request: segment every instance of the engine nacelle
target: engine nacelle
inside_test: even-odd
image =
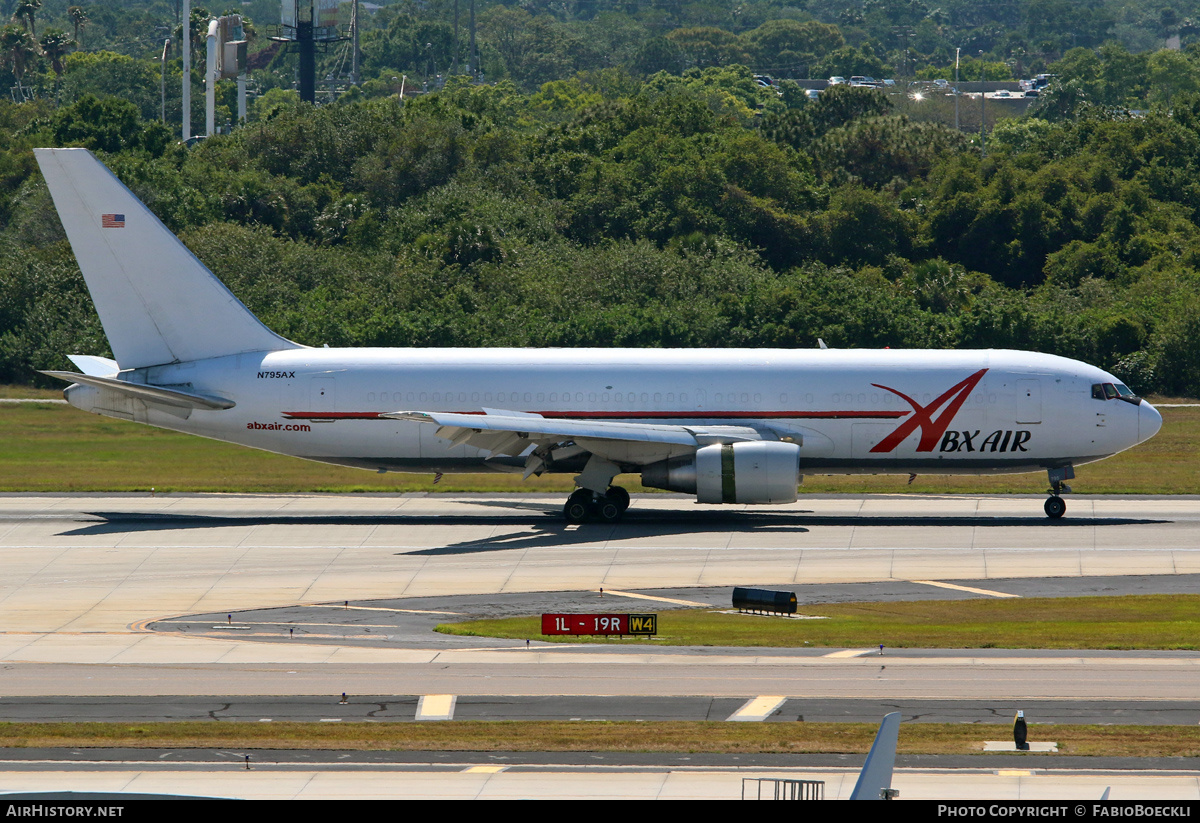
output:
[[[795,502],[801,477],[799,471],[800,448],[797,444],[778,441],[747,441],[730,444],[720,444],[703,447],[692,457],[675,458],[646,466],[642,474],[642,482],[645,486],[695,494],[699,503],[719,503],[768,504]]]

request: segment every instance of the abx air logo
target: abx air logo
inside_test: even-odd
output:
[[[895,394],[912,406],[914,413],[885,438],[869,450],[873,453],[890,453],[913,432],[920,428],[922,434],[916,452],[931,452],[943,437],[953,418],[988,369],[981,369],[955,385],[924,407],[907,395],[893,388],[877,384],[872,385]]]

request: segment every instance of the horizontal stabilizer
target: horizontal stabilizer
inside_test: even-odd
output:
[[[87,385],[102,389],[109,389],[144,401],[182,408],[210,410],[226,410],[234,407],[235,403],[227,399],[161,387],[129,382],[114,378],[60,371],[41,371],[46,375],[69,382]]]

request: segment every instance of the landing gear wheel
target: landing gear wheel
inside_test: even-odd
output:
[[[1048,517],[1052,519],[1059,519],[1064,515],[1066,508],[1065,502],[1061,497],[1053,496],[1046,500],[1044,507],[1045,512]]]
[[[564,507],[564,517],[568,524],[577,524],[586,521],[592,512],[592,492],[584,489],[578,489],[570,495]]]
[[[630,504],[630,498],[629,493],[621,487],[611,486],[604,497],[616,503],[622,513],[627,510]]]
[[[596,512],[600,519],[609,523],[613,523],[619,520],[623,514],[623,510],[617,501],[612,499],[611,497],[605,496],[596,501]]]

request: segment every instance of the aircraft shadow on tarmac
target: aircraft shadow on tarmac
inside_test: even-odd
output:
[[[562,522],[559,506],[506,502],[502,504],[511,514],[415,515],[283,515],[224,516],[123,512],[90,512],[88,516],[100,519],[62,533],[71,537],[144,532],[259,526],[387,526],[408,527],[420,525],[516,527],[520,530],[401,554],[449,555],[583,544],[618,539],[677,536],[720,530],[738,534],[805,533],[821,527],[997,527],[1088,528],[1108,526],[1164,524],[1167,519],[1071,517],[1053,521],[1041,516],[892,516],[848,515],[822,516],[810,511],[768,512],[715,510],[683,512],[631,510],[620,523],[587,523],[571,527]]]
[[[1050,521],[1043,517],[976,517],[820,516],[807,512],[771,513],[715,511],[689,513],[631,512],[618,524],[587,523],[572,528],[560,522],[533,524],[535,531],[522,530],[507,534],[495,533],[482,540],[471,540],[440,547],[404,552],[408,555],[437,556],[547,547],[556,547],[649,537],[671,537],[719,530],[732,534],[807,533],[821,527],[947,527],[1041,526],[1054,528],[1162,524],[1170,521],[1127,518],[1077,518],[1073,520]]]

